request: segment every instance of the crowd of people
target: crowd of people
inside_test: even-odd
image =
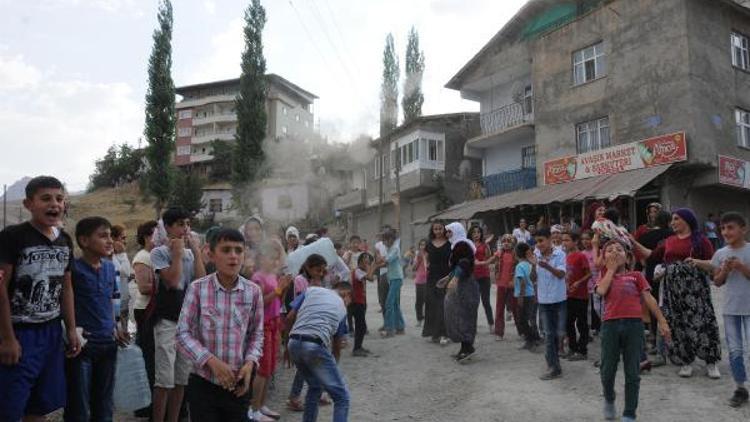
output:
[[[726,289],[722,311],[731,371],[736,388],[728,403],[735,408],[747,403],[744,343],[750,342],[750,254],[745,217],[735,212],[724,213],[718,223],[700,225],[693,211],[684,208],[669,212],[656,202],[647,207],[648,222],[631,233],[621,224],[618,211],[597,202],[590,206],[580,225],[571,218],[558,225],[541,218],[531,227],[522,219],[512,232],[495,237],[479,225],[433,222],[427,237],[403,253],[398,230],[385,226],[372,247],[358,235],[349,236],[346,245],[332,242],[324,229],[304,236],[293,226],[276,236],[259,216],[248,217],[239,228],[212,227],[201,236],[191,230],[191,214],[179,208],[168,208],[158,221],[148,221],[137,227],[138,252],[129,260],[125,229],[100,216],[80,219],[71,238],[62,228],[66,197],[61,181],[44,175],[28,182],[24,204],[32,216],[29,221],[0,231],[0,388],[10,400],[0,400],[0,421],[41,420],[48,413],[63,407],[65,421],[111,421],[118,349],[134,342],[141,351],[153,403],[135,414],[156,421],[178,422],[187,412],[194,421],[275,421],[282,416],[268,406],[268,388],[282,361],[297,368],[286,404],[290,410],[302,412],[303,421],[316,421],[320,405],[333,405],[333,421],[347,421],[351,396],[337,360],[351,340],[351,356],[365,359],[373,354],[363,345],[367,336],[367,283],[375,284],[383,323],[377,333],[387,339],[406,333],[401,293],[407,273],[412,276],[416,290],[414,311],[422,336],[437,345],[460,345],[453,357],[458,363],[468,363],[477,352],[475,345],[480,305],[495,340],[507,340],[506,321],[512,319],[525,351],[543,349],[547,370],[539,377],[546,382],[563,376],[563,361],[588,361],[590,343],[597,336],[602,344],[599,359],[591,359],[600,372],[604,400],[602,413],[608,421],[616,417],[614,381],[621,355],[626,380],[622,421],[635,421],[641,372],[673,362],[682,378],[693,376],[695,358],[705,361],[709,378],[720,379],[721,342],[710,284]],[[496,290],[493,313],[491,295],[493,280]],[[74,240],[80,252],[74,257]]]

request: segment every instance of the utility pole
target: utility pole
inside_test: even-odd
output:
[[[394,167],[395,173],[395,180],[396,192],[393,196],[394,209],[395,217],[395,226],[396,230],[400,232],[400,213],[401,209],[400,204],[400,181],[401,159],[401,152],[398,143],[396,143],[395,148],[395,159],[396,163]]]
[[[3,229],[5,229],[7,225],[7,184],[4,184],[3,187]]]
[[[378,225],[377,230],[378,234],[382,229],[383,225],[383,186],[385,174],[385,165],[382,152],[383,136],[378,140],[377,155],[375,162],[376,168],[378,171],[379,176],[378,193]]]

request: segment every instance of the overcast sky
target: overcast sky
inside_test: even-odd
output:
[[[157,0],[0,0],[0,139],[0,183],[12,183],[22,177],[48,173],[62,178],[72,190],[84,189],[96,158],[102,156],[110,144],[127,142],[136,145],[143,132],[143,102],[147,81],[147,66],[156,20]],[[403,71],[407,32],[412,25],[416,26],[427,61],[423,85],[425,97],[424,114],[478,110],[478,104],[460,99],[459,93],[442,87],[515,13],[526,0],[264,0],[268,20],[263,37],[268,71],[282,76],[319,96],[314,109],[323,134],[336,141],[347,141],[362,133],[377,134],[382,52],[386,33],[393,32]],[[248,0],[174,0],[173,77],[177,86],[240,76],[239,62],[243,47],[242,18]]]

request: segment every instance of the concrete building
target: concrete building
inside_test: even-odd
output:
[[[175,91],[183,98],[176,104],[177,116],[177,130],[175,164],[181,167],[190,166],[201,174],[207,174],[212,159],[210,145],[212,140],[233,141],[237,128],[237,118],[235,108],[235,100],[240,91],[239,78],[179,87]],[[267,118],[267,139],[278,139],[289,138],[303,141],[309,139],[315,134],[313,101],[318,97],[283,78],[274,74],[268,74],[266,78],[267,94],[266,106]]]
[[[481,173],[480,160],[464,157],[463,153],[466,140],[479,134],[479,115],[475,113],[456,113],[441,115],[423,116],[397,128],[387,136],[371,141],[374,156],[360,174],[354,173],[353,190],[334,199],[334,207],[348,219],[348,232],[358,234],[368,240],[373,240],[383,224],[396,226],[396,169],[399,169],[400,196],[398,200],[400,211],[400,229],[403,248],[414,245],[419,239],[427,236],[428,227],[411,223],[421,220],[451,205],[466,200],[471,183],[477,179]]]
[[[461,91],[462,97],[480,102],[482,134],[466,142],[466,155],[481,159],[487,196],[507,194],[506,200],[489,198],[452,215],[467,218],[501,210],[511,223],[524,214],[518,205],[524,205],[519,189],[528,189],[528,198],[543,189],[546,196],[560,200],[545,211],[554,218],[562,213],[579,216],[585,199],[611,199],[603,188],[587,198],[585,192],[576,193],[576,185],[593,176],[624,189],[609,193],[630,192],[624,212],[634,225],[647,201],[659,200],[669,208],[691,206],[702,217],[731,209],[750,214],[750,192],[738,186],[750,187],[750,181],[728,175],[734,167],[750,169],[750,9],[739,0],[530,0],[445,86]],[[619,155],[630,146],[635,158],[639,150],[645,162],[590,170],[594,175],[576,174],[556,189],[549,173],[560,160],[578,166],[578,172],[598,151],[603,161]],[[659,167],[651,160],[652,146],[666,139],[671,147],[685,139],[687,156],[666,161]],[[542,206],[541,199],[526,205]],[[646,181],[642,176],[647,173],[653,177]],[[525,178],[534,173],[536,181]]]

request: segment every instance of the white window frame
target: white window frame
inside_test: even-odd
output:
[[[180,120],[193,118],[192,117],[192,110],[190,109],[186,110],[180,110],[178,115],[178,119]]]
[[[609,116],[604,117],[580,123],[576,125],[576,145],[578,154],[582,154],[588,152],[597,150],[611,146],[611,134],[610,129]]]
[[[386,166],[387,158],[387,154],[383,154],[375,157],[373,161],[373,179],[376,180],[382,178],[383,174],[387,172]]]
[[[179,156],[189,156],[191,153],[191,146],[189,145],[178,145],[176,150],[176,154]]]
[[[607,64],[603,41],[598,43],[576,51],[573,54],[573,81],[574,87],[604,77],[607,73]],[[588,66],[593,66],[593,74],[590,78],[587,75]]]
[[[209,212],[217,213],[221,213],[223,210],[223,202],[222,198],[210,198],[208,204]]]
[[[739,108],[735,108],[735,113],[737,132],[737,145],[743,148],[750,148],[750,111]]]
[[[178,130],[178,137],[191,137],[193,133],[193,128],[191,127],[179,127]]]
[[[522,164],[521,169],[536,168],[536,148],[535,144],[530,146],[522,147],[521,152]]]
[[[741,69],[748,71],[750,71],[750,39],[745,35],[735,32],[731,32],[731,43],[732,65]]]

